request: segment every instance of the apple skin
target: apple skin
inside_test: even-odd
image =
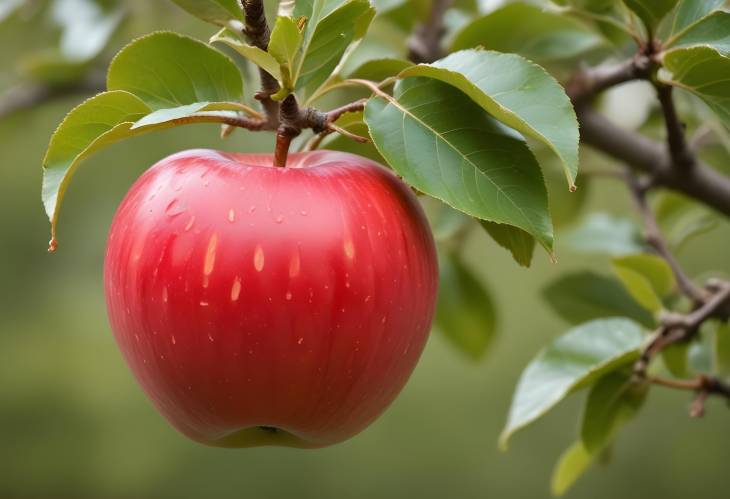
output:
[[[345,153],[326,151],[290,154],[288,168],[273,168],[271,155],[232,154],[208,150],[190,150],[163,159],[139,178],[122,201],[111,226],[105,263],[105,290],[110,321],[117,343],[136,378],[159,411],[182,433],[204,444],[226,447],[276,445],[309,448],[331,445],[352,437],[373,422],[396,397],[413,371],[428,338],[439,281],[433,237],[416,197],[394,174],[368,159]]]

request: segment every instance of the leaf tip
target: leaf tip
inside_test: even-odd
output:
[[[48,253],[55,253],[57,250],[58,246],[58,242],[55,236],[50,239],[48,247]]]
[[[577,186],[575,185],[576,184],[571,182],[569,185],[569,190],[572,194],[573,193],[577,191]]]

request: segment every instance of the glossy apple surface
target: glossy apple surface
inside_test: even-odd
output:
[[[272,168],[272,156],[222,153],[206,149],[179,153],[157,163],[134,184],[115,215],[109,237],[105,268],[106,299],[112,328],[126,361],[154,405],[176,428],[193,439],[211,445],[233,447],[264,445],[319,447],[341,442],[363,430],[391,403],[407,381],[426,343],[434,308],[437,286],[437,265],[431,232],[415,196],[391,172],[367,159],[344,153],[324,151],[291,154],[288,168]]]

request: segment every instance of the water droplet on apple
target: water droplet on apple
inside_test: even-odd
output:
[[[275,220],[277,224],[281,224],[284,220],[284,217],[281,215],[279,215]]]
[[[285,296],[285,297],[287,301],[291,301],[292,297],[292,293],[288,291]]]
[[[260,244],[255,247],[253,262],[255,270],[259,272],[263,270],[265,263],[265,257],[263,249]]]
[[[256,208],[257,207],[252,205],[249,209],[249,213],[254,213],[256,209]]]
[[[210,333],[208,333],[208,338],[210,342],[214,342],[214,339]]]
[[[307,216],[308,214],[309,213],[305,210],[303,210],[300,212],[301,216]]]
[[[185,208],[179,203],[177,199],[174,199],[166,206],[165,210],[165,214],[171,217],[177,216],[185,211]]]
[[[176,345],[176,340],[175,336],[171,336],[171,343],[174,345]]]
[[[162,291],[162,299],[164,303],[167,303],[168,301],[168,291],[167,287],[164,287]]]
[[[205,307],[209,306],[209,303],[206,301],[201,301],[199,302],[201,307]]]
[[[228,213],[228,221],[231,223],[235,223],[235,210],[232,208],[231,208]]]
[[[195,216],[191,216],[188,222],[184,228],[185,233],[186,232],[190,230],[193,226],[195,221]]]
[[[236,302],[239,298],[242,286],[241,279],[239,276],[236,276],[232,285],[231,292],[231,301]]]
[[[300,337],[297,342],[297,344],[301,345],[304,341],[304,338],[302,337]]]

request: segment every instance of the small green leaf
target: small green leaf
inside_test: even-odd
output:
[[[542,416],[573,391],[590,384],[603,375],[635,360],[639,355],[639,351],[644,339],[643,329],[633,321],[623,318],[613,318],[592,321],[574,328],[552,342],[532,360],[522,374],[513,398],[506,426],[500,437],[500,446],[505,449],[510,436]]]
[[[533,236],[518,228],[508,225],[481,220],[480,223],[487,233],[493,238],[496,243],[510,252],[517,263],[524,267],[530,267],[532,260],[536,241]]]
[[[588,452],[580,441],[574,444],[562,454],[552,473],[551,484],[551,493],[555,496],[562,496],[570,489],[581,475],[589,468],[593,461],[594,457]]]
[[[648,384],[642,381],[638,382],[634,381],[631,370],[617,370],[602,377],[590,390],[582,419],[581,432],[581,439],[586,450],[591,454],[595,454],[601,451],[613,440],[618,429],[634,417],[642,406],[648,392]]]
[[[365,118],[375,145],[389,164],[405,181],[419,190],[445,202],[455,208],[477,218],[517,226],[534,236],[550,252],[552,248],[553,238],[547,203],[547,194],[539,167],[525,143],[498,123],[458,90],[435,80],[420,78],[409,78],[396,83],[394,97],[389,100],[380,97],[369,99],[365,111]]]
[[[655,29],[663,19],[674,7],[677,3],[677,0],[624,0],[625,4],[638,15],[650,32],[654,33]]]
[[[169,32],[157,32],[135,40],[120,51],[111,63],[107,78],[108,90],[122,90],[132,93],[144,101],[152,110],[163,109],[203,102],[237,102],[243,100],[243,86],[241,74],[233,62],[223,54],[205,44],[191,38]]]
[[[698,46],[708,46],[715,49],[725,56],[730,55],[730,13],[722,11],[717,11],[692,25],[668,44],[671,48]]]
[[[651,314],[637,304],[625,290],[623,286],[615,280],[601,274],[590,271],[584,271],[564,275],[554,281],[543,290],[542,294],[548,303],[559,316],[571,324],[578,324],[595,319],[612,316],[621,316],[628,317],[650,328],[655,326],[655,322]]]
[[[369,80],[379,82],[389,77],[395,76],[405,69],[413,65],[411,62],[399,59],[389,58],[382,59],[373,59],[364,63],[351,72],[347,78],[355,78]]]
[[[716,327],[714,338],[714,355],[713,370],[716,375],[723,377],[730,377],[730,326],[726,323],[721,323]]]
[[[715,49],[705,46],[693,46],[695,47],[673,49],[666,53],[663,60],[665,68],[672,73],[670,78],[662,74],[662,79],[667,83],[680,87],[698,96],[713,110],[727,128],[730,128],[730,58],[723,56]]]
[[[128,92],[120,91],[113,91],[100,94],[91,98],[78,106],[69,113],[52,136],[43,164],[43,191],[42,195],[45,208],[52,225],[52,232],[54,236],[58,217],[58,211],[72,174],[82,159],[104,146],[130,136],[132,124],[150,112],[150,108],[141,100]]]
[[[463,50],[452,54],[430,65],[417,65],[403,71],[400,77],[421,76],[436,79],[458,88],[494,117],[508,126],[545,144],[560,158],[570,186],[574,185],[578,167],[578,123],[571,103],[560,84],[542,68],[517,55],[480,50]]]
[[[349,46],[364,36],[376,12],[367,0],[306,0],[295,3],[294,16],[307,18],[307,24],[304,31],[299,66],[297,70],[297,88],[303,96],[313,96],[317,89],[333,74]]]
[[[612,263],[614,271],[629,292],[638,303],[648,310],[655,312],[662,310],[663,306],[661,299],[674,289],[676,285],[673,272],[665,260],[657,256],[648,254],[636,254],[613,258]]]
[[[293,72],[296,62],[296,58],[303,39],[303,37],[296,20],[289,17],[281,17],[280,15],[277,19],[271,34],[268,51],[280,64],[283,82],[285,86],[290,92],[294,87],[296,76]]]
[[[495,336],[496,320],[496,310],[488,292],[466,267],[457,254],[452,253],[439,258],[440,278],[438,302],[435,319],[436,326],[449,339],[451,343],[468,356],[476,360],[482,358]]]
[[[663,362],[668,371],[674,376],[678,378],[684,378],[689,376],[689,353],[690,343],[683,342],[673,344],[665,348],[661,353]]]
[[[236,111],[240,108],[234,103],[209,103],[203,102],[171,108],[160,109],[151,113],[134,123],[130,130],[134,130],[170,122],[188,119],[192,122],[197,117],[196,113],[200,113],[210,111]]]
[[[640,252],[644,249],[641,240],[640,232],[637,226],[629,220],[616,217],[606,213],[592,213],[583,223],[565,235],[562,240],[573,249],[589,253],[595,253],[613,255],[621,255]]]
[[[232,48],[241,55],[255,64],[264,70],[277,80],[281,85],[282,77],[279,62],[269,53],[257,47],[244,43],[227,29],[223,28],[210,39],[210,43],[222,43]]]
[[[243,21],[244,19],[242,8],[239,0],[173,0],[173,2],[191,14],[205,21],[221,26],[225,26],[229,21],[234,20]]]
[[[682,33],[683,31],[708,15],[716,9],[722,6],[725,0],[680,0],[678,6],[673,25],[672,32],[675,36]]]
[[[479,46],[500,52],[515,53],[537,62],[544,63],[573,58],[603,45],[605,41],[599,34],[576,19],[548,11],[536,6],[520,3],[515,3],[504,6],[470,23],[457,33],[452,44],[452,51],[456,51]]]

